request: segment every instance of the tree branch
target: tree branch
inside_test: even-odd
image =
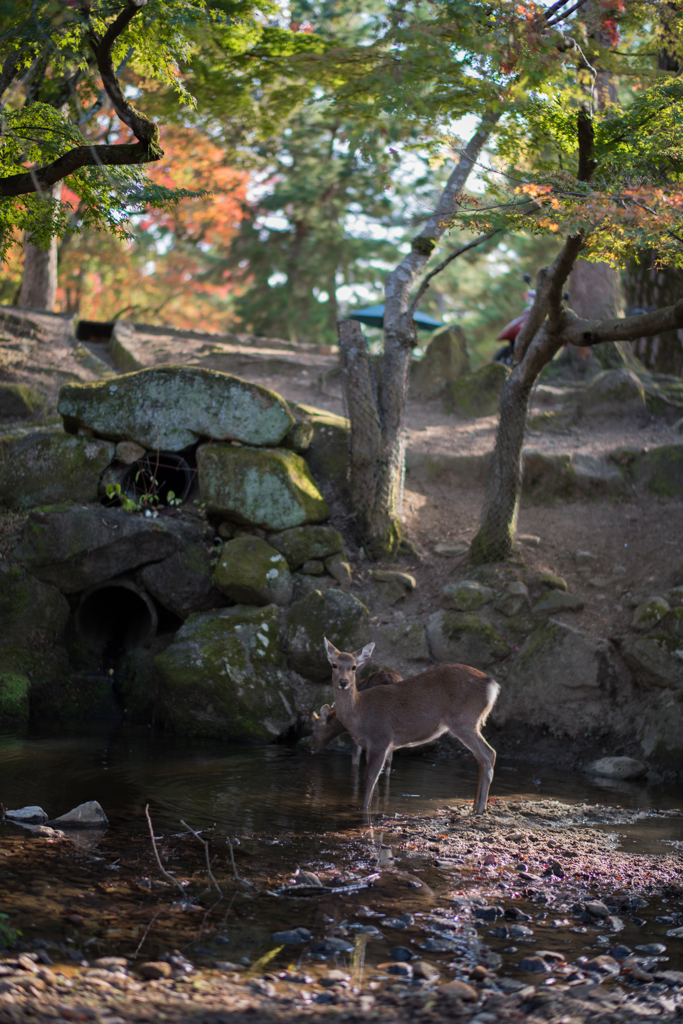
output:
[[[604,320],[583,320],[570,310],[565,311],[563,326],[560,335],[560,344],[571,344],[583,347],[593,346],[604,342],[633,340],[643,337],[653,336],[665,331],[683,328],[683,298],[675,304],[649,313]]]
[[[413,316],[422,297],[429,286],[429,282],[455,259],[467,251],[482,244],[504,230],[501,227],[487,234],[483,235],[453,251],[424,278],[415,297],[406,312],[408,316]]]
[[[0,99],[13,80],[16,74],[16,68],[23,51],[18,50],[14,50],[6,57],[2,65],[2,69],[0,72]]]
[[[28,171],[0,178],[0,198],[12,198],[20,195],[46,191],[54,184],[83,167],[92,166],[128,166],[159,160],[164,155],[159,143],[159,128],[154,122],[132,106],[123,95],[113,64],[111,50],[117,39],[148,0],[128,0],[127,5],[108,28],[101,40],[91,33],[91,42],[104,88],[120,120],[129,127],[138,141],[116,145],[85,145],[76,147],[45,166],[32,168]]]
[[[550,311],[556,319],[559,314],[563,287],[584,244],[582,234],[566,238],[563,246],[550,267],[539,270],[537,277],[536,295],[531,309],[516,338],[513,358],[515,363],[519,363],[524,357],[533,339],[542,326]]]

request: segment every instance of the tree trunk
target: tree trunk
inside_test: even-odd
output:
[[[675,267],[654,267],[655,255],[652,251],[644,251],[638,259],[630,262],[626,272],[626,289],[629,308],[639,308],[645,311],[675,303],[683,294],[683,270]],[[643,337],[633,343],[635,354],[647,368],[653,372],[683,376],[683,330],[670,330],[652,337]]]
[[[385,286],[384,351],[375,380],[372,376],[369,359],[361,332],[350,327],[351,321],[340,321],[338,325],[345,397],[351,424],[351,492],[354,509],[358,512],[365,550],[372,559],[391,558],[397,554],[401,540],[400,522],[404,469],[403,426],[412,348],[418,344],[412,315],[407,315],[412,287],[448,228],[457,208],[460,194],[499,116],[495,114],[482,123],[462,151],[458,163],[452,172],[435,209],[411,244],[411,250],[387,277]],[[369,439],[357,436],[357,432],[370,429]],[[359,369],[364,360],[369,371]]]
[[[620,272],[603,262],[596,263],[580,259],[576,263],[569,280],[569,306],[581,319],[604,319],[624,316],[624,301]],[[599,370],[602,364],[601,356],[589,347],[567,346],[561,358],[563,363],[572,367],[578,376],[585,376],[587,372]],[[622,364],[628,360],[621,358]]]
[[[37,309],[54,312],[58,279],[58,240],[53,236],[47,250],[33,244],[29,238],[25,239],[24,252],[24,262],[19,300],[19,307],[27,309]],[[58,182],[52,189],[53,198],[57,203],[61,197],[62,183]]]

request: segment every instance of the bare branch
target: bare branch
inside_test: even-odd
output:
[[[478,238],[460,247],[452,252],[425,277],[422,282],[414,299],[406,312],[411,316],[414,314],[423,295],[429,286],[429,282],[456,258],[469,250],[482,244],[490,239],[503,230],[501,227],[493,231]]]
[[[145,814],[151,839],[153,849],[158,866],[162,874],[173,884],[180,890],[183,900],[187,900],[187,894],[178,881],[163,867],[158,851],[152,823],[149,811],[149,803],[145,807]]]
[[[181,820],[181,824],[185,827],[197,838],[204,848],[208,874],[211,881],[215,887],[221,899],[223,898],[223,893],[218,884],[212,871],[211,867],[209,845],[208,841],[203,839],[197,832],[182,819]]]

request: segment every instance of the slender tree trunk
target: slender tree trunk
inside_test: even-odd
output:
[[[49,248],[45,250],[34,244],[27,238],[24,245],[24,262],[19,300],[19,307],[27,309],[37,309],[54,312],[58,279],[58,240],[54,236],[50,241]],[[51,189],[54,200],[59,201],[63,184],[59,182]]]
[[[403,428],[411,355],[417,341],[413,318],[408,313],[411,289],[446,231],[457,209],[460,195],[470,173],[500,115],[493,115],[483,122],[464,148],[433,212],[411,244],[411,250],[387,277],[385,286],[384,351],[375,382],[365,374],[351,369],[368,357],[358,354],[360,344],[366,349],[360,330],[354,332],[345,320],[338,324],[346,404],[351,421],[351,489],[353,505],[359,514],[365,550],[374,560],[396,556],[401,540],[400,520],[404,470]],[[366,428],[372,422],[370,447],[355,433]],[[355,458],[363,468],[354,469]]]

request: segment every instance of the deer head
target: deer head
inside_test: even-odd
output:
[[[324,641],[328,660],[332,667],[332,681],[334,689],[344,690],[356,682],[356,674],[369,660],[376,644],[370,643],[354,653],[344,653],[339,651],[325,637]]]

